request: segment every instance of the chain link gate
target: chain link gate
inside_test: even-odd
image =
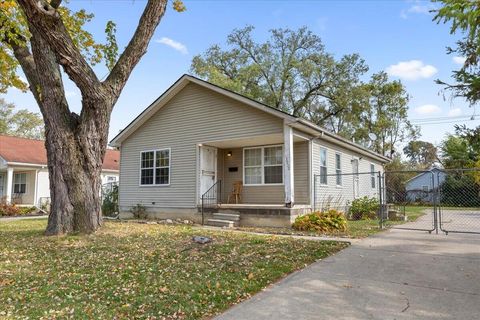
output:
[[[440,230],[446,233],[463,233],[480,234],[480,169],[449,169],[447,170],[440,170],[436,172],[438,187],[438,198],[439,226]]]
[[[380,184],[382,189],[381,224],[386,227],[433,232],[442,231],[446,233],[465,233],[480,234],[480,169],[443,169],[435,168],[431,170],[405,171],[388,171],[383,174]]]

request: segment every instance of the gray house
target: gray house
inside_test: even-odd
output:
[[[429,171],[426,171],[419,174],[410,179],[406,183],[406,200],[409,202],[419,202],[432,203],[433,201],[434,190],[438,188],[445,180],[446,176],[445,172],[438,168],[434,168]]]
[[[145,206],[151,218],[186,218],[198,221],[202,218],[201,207],[208,208],[210,224],[227,225],[234,223],[243,225],[288,226],[297,215],[310,212],[321,197],[336,198],[340,206],[360,196],[378,196],[378,187],[375,183],[373,172],[383,171],[383,166],[389,159],[327,131],[304,119],[298,118],[207,82],[185,74],[135,119],[110,142],[112,146],[119,147],[121,152],[120,171],[119,204],[122,217],[131,215],[130,209],[137,204]],[[341,179],[341,173],[354,173],[352,179]],[[314,187],[315,176],[319,177],[318,186]],[[364,175],[369,183],[360,183]],[[372,175],[359,173],[372,171]],[[338,173],[340,178],[329,176]]]

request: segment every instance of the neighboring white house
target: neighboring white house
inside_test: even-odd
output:
[[[214,201],[213,211],[222,211],[228,208],[230,213],[237,213],[241,225],[289,225],[297,215],[311,211],[317,202],[334,198],[337,206],[344,207],[346,203],[360,196],[379,196],[377,174],[390,159],[323,129],[311,122],[285,113],[243,96],[191,76],[185,74],[135,119],[110,142],[112,146],[119,147],[121,152],[119,198],[120,214],[127,217],[131,208],[138,204],[144,205],[152,218],[188,218],[199,221],[203,194],[210,207]],[[243,187],[239,198],[233,197],[234,185],[241,183]]]
[[[408,180],[407,180],[405,189],[406,191],[406,200],[409,202],[422,202],[431,203],[433,202],[434,190],[438,188],[442,185],[446,178],[446,173],[438,168],[433,168],[432,170],[419,173],[419,174]]]
[[[50,188],[46,152],[43,140],[36,140],[10,136],[0,135],[0,200],[21,205],[38,206],[49,201],[50,193]],[[107,150],[103,164],[102,177],[102,184],[110,182],[114,182],[118,181],[119,173],[119,152],[115,150]]]

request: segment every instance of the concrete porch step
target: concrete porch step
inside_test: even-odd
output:
[[[223,212],[215,212],[217,213],[213,213],[213,218],[216,219],[222,220],[239,221],[240,219],[240,214],[231,213]]]
[[[206,224],[210,226],[232,228],[238,224],[239,223],[235,223],[235,221],[234,221],[219,219],[208,219]]]

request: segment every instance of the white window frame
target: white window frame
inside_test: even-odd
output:
[[[284,145],[280,144],[278,145],[267,145],[263,146],[247,147],[243,148],[243,152],[242,165],[243,172],[242,177],[244,186],[267,186],[284,185],[284,179],[283,175],[284,169],[284,159],[283,155],[284,149]],[[275,147],[282,147],[282,161],[281,165],[282,169],[282,183],[265,183],[265,172],[264,168],[272,166],[280,166],[279,164],[271,165],[265,165],[264,162],[265,148],[272,148]],[[262,182],[259,184],[247,184],[245,178],[245,169],[252,167],[258,167],[261,166],[261,172]],[[251,150],[254,149],[261,149],[261,164],[253,166],[245,166],[245,150]]]
[[[337,187],[342,187],[343,185],[342,166],[342,154],[339,152],[335,152],[335,162],[336,184]],[[339,160],[337,164],[337,155]],[[338,183],[339,181],[340,179],[340,183]]]
[[[13,188],[12,193],[15,194],[27,194],[28,192],[27,174],[26,172],[16,172],[18,173],[14,173],[13,178]],[[15,192],[15,186],[18,185],[22,185],[24,184],[25,186],[25,192]],[[25,183],[17,183],[16,181],[16,177],[20,175],[24,175],[25,177]]]
[[[166,187],[170,186],[171,182],[171,176],[172,178],[171,169],[172,159],[171,148],[160,148],[162,149],[144,150],[140,151],[139,175],[139,186],[142,187]],[[156,169],[160,169],[163,168],[168,168],[169,170],[168,180],[168,184],[155,184],[156,178]],[[162,166],[156,167],[156,162],[157,152],[160,151],[166,151],[167,149],[168,153],[169,165],[167,166]],[[142,184],[141,178],[142,170],[143,169],[153,169],[153,184]],[[154,156],[153,161],[153,167],[143,168],[142,167],[142,153],[153,152]]]
[[[430,187],[427,185],[422,185],[422,192],[429,192],[430,191]],[[426,191],[425,189],[426,187]]]
[[[376,189],[377,185],[376,177],[375,172],[376,167],[374,163],[370,163],[371,181],[370,181],[372,190],[373,189]]]
[[[323,186],[327,186],[328,184],[328,149],[325,147],[320,147],[319,154],[319,167],[320,185]],[[325,152],[325,166],[322,166],[322,158],[321,154],[323,149]],[[326,168],[325,169],[325,181],[323,184],[322,179],[322,167]]]

